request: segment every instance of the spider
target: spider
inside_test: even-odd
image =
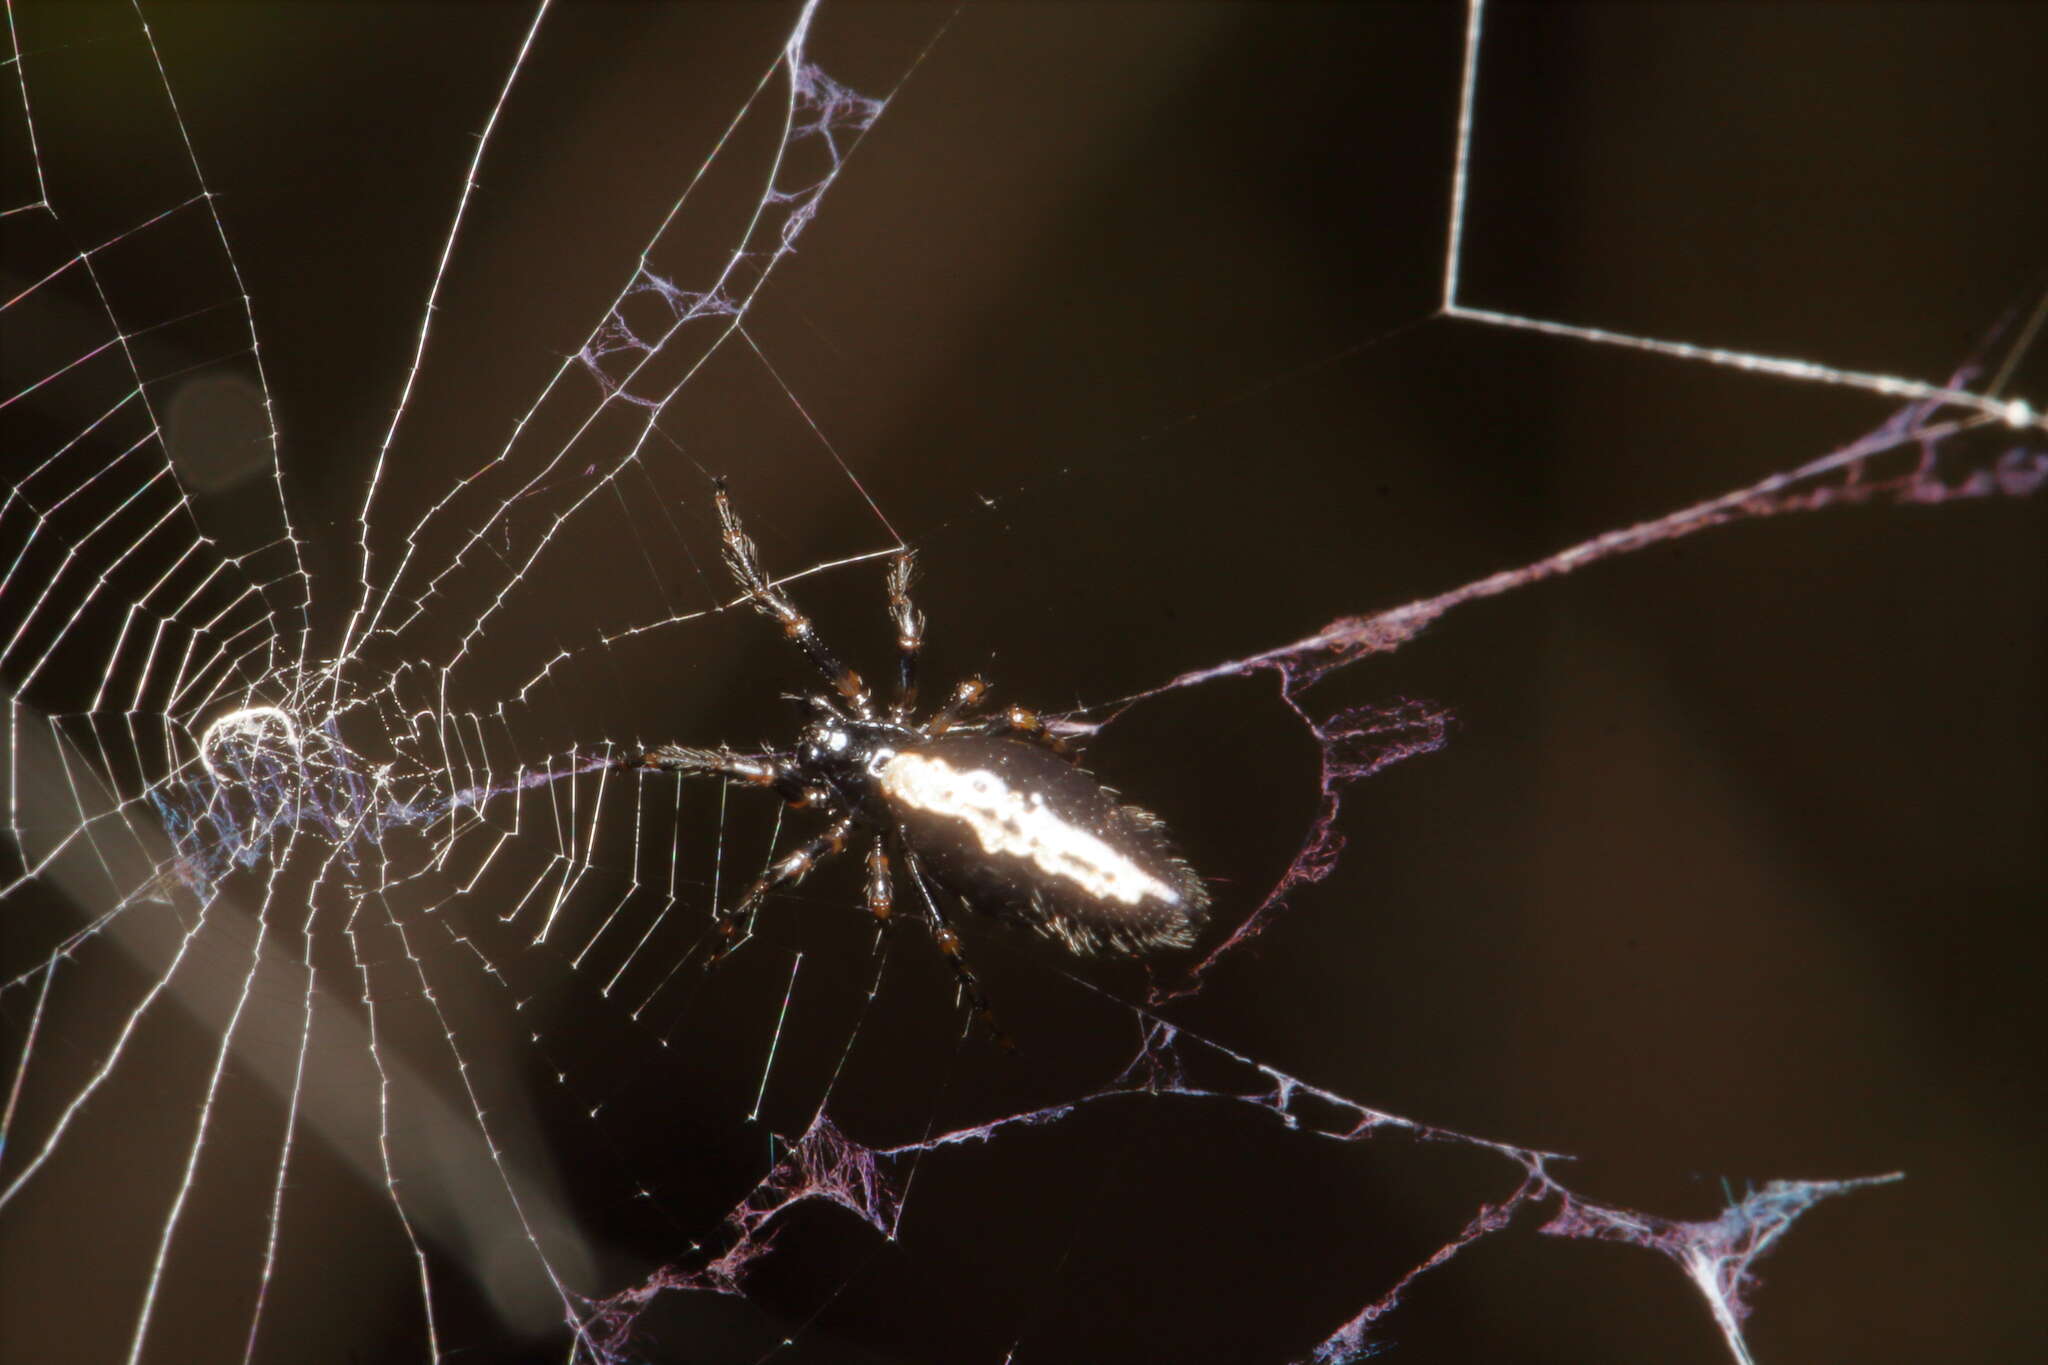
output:
[[[883,707],[860,676],[831,653],[810,621],[768,576],[720,478],[713,483],[726,564],[750,603],[776,621],[833,688],[804,698],[811,715],[792,748],[750,752],[669,744],[624,758],[623,765],[691,776],[714,776],[771,790],[793,807],[816,809],[828,819],[825,830],[769,866],[734,904],[713,911],[718,937],[710,963],[736,947],[753,915],[771,890],[799,882],[812,868],[867,835],[865,899],[868,912],[886,925],[896,904],[892,859],[906,867],[933,938],[978,1017],[993,1027],[991,1011],[943,905],[949,900],[1033,931],[1082,956],[1106,952],[1130,956],[1191,945],[1210,904],[1207,887],[1175,850],[1160,818],[1127,803],[1076,764],[1074,752],[1025,706],[982,714],[988,683],[970,675],[929,718],[914,720],[925,618],[910,600],[915,555],[907,549],[894,556],[886,580],[889,614],[898,635],[894,698]]]

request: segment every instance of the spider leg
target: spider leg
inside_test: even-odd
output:
[[[989,733],[1013,735],[1040,744],[1060,756],[1070,758],[1078,757],[1077,752],[1069,742],[1050,731],[1041,715],[1030,708],[1014,705],[1006,708],[1001,715],[988,722]]]
[[[772,864],[752,885],[743,897],[729,909],[714,912],[714,924],[720,936],[706,962],[707,967],[717,962],[738,945],[745,924],[769,892],[780,886],[799,882],[818,863],[842,851],[855,822],[853,815],[844,815],[835,820],[824,832]]]
[[[962,993],[969,1001],[975,1017],[989,1027],[997,1043],[1007,1050],[1015,1046],[998,1024],[989,1001],[965,956],[958,934],[951,926],[930,887],[922,862],[905,846],[904,858],[927,912],[927,922],[936,945],[948,961]]]
[[[723,746],[709,749],[669,744],[624,758],[620,766],[673,772],[683,776],[716,776],[776,791],[794,806],[811,805],[822,794],[806,786],[789,755],[773,752],[745,756]]]
[[[786,636],[797,644],[860,719],[874,718],[872,693],[859,674],[839,661],[822,640],[809,618],[768,578],[761,566],[758,547],[745,533],[731,503],[723,478],[715,482],[715,503],[721,524],[725,563],[756,608],[779,622]]]
[[[966,718],[987,695],[990,686],[978,674],[961,681],[950,699],[923,727],[928,737],[935,738],[952,729],[964,727],[973,732],[1000,735],[1012,735],[1037,743],[1063,757],[1074,758],[1077,752],[1066,740],[1052,733],[1039,713],[1022,706],[1009,706],[998,716],[970,721]]]
[[[893,908],[893,880],[885,847],[886,836],[878,836],[870,848],[867,858],[867,876],[865,898],[867,907],[878,923],[885,925],[889,922]]]
[[[973,675],[959,683],[950,698],[930,719],[923,728],[928,738],[935,738],[959,724],[963,716],[984,697],[989,687],[979,675]]]
[[[897,631],[898,661],[898,678],[895,698],[890,711],[890,719],[899,724],[906,723],[914,709],[917,695],[917,667],[923,639],[925,617],[912,605],[909,590],[914,574],[914,554],[906,549],[893,559],[887,579],[887,589],[890,615]]]

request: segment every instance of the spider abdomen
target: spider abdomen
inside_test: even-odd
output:
[[[1190,945],[1208,908],[1209,895],[1199,876],[1174,850],[1162,821],[1147,811],[1121,803],[1113,791],[1040,744],[970,733],[905,746],[875,768],[876,789],[911,849],[945,887],[977,910],[1022,924],[1082,955],[1107,950],[1129,954]]]

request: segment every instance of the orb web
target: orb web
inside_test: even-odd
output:
[[[1757,131],[1781,106],[1683,108],[1724,51],[1770,51],[1766,72],[1850,40],[1838,15],[1658,20],[1589,12],[1108,14],[1087,35],[1017,11],[911,12],[866,26],[827,6],[654,15],[361,12],[306,28],[266,14],[233,38],[171,13],[10,3],[6,162],[8,484],[0,510],[0,664],[8,687],[4,1017],[11,1069],[0,1144],[6,1339],[27,1356],[301,1358],[313,1346],[394,1359],[1361,1358],[1391,1346],[1449,1359],[1540,1342],[1580,1359],[1770,1359],[1834,1340],[1872,1267],[1836,1224],[1782,1238],[1812,1207],[1877,1210],[2015,1150],[1952,1102],[1919,1141],[1884,1136],[1899,1111],[1832,1079],[1826,1023],[1754,1063],[1757,1033],[1846,998],[1964,903],[1995,926],[2041,876],[2023,850],[2039,783],[1939,763],[1973,743],[2038,769],[2038,615],[2039,489],[2048,472],[2027,204],[1993,198],[1932,244],[1884,220],[1903,265],[1807,336],[1806,279],[1747,280],[1764,246],[1702,229],[1650,163],[1729,143],[1780,175]],[[1119,976],[982,931],[973,943],[1020,1059],[966,1027],[946,972],[911,935],[879,935],[829,873],[771,901],[732,960],[705,974],[710,913],[808,829],[750,796],[617,768],[646,744],[779,741],[807,676],[722,577],[710,475],[729,474],[771,566],[850,656],[883,666],[882,566],[906,542],[921,551],[934,668],[984,669],[1171,825],[1217,893],[1217,926],[1194,954]],[[1972,779],[1983,852],[1894,865],[1856,836],[1870,805],[1802,825],[1735,756],[1775,751],[1792,792],[1898,785],[1936,834]],[[224,84],[298,63],[386,83],[331,96],[345,130],[281,121],[285,143],[347,172],[294,189],[250,140]],[[1613,884],[1669,939],[1652,963],[1568,967]],[[1990,91],[2016,17],[1980,15],[1947,34],[1985,69],[1896,45],[1879,53]],[[1850,191],[1916,150],[1889,110],[1837,130]],[[1893,661],[1787,661],[1805,635],[1908,643]],[[1744,1102],[1747,1065],[1810,1083],[1816,1114]],[[1702,164],[1689,190],[1739,229],[1752,202]],[[1946,291],[1972,335],[1941,336],[1898,291]],[[1489,766],[1516,718],[1557,733],[1517,767]],[[1936,1034],[2008,1058],[1991,1006]],[[1953,147],[1907,200],[1976,184]],[[1587,995],[1521,1030],[1492,1005]],[[1756,649],[1731,682],[1691,639]],[[1978,1285],[1988,1340],[2027,1321]],[[1692,632],[1653,656],[1654,617],[1690,613]],[[1963,1216],[1898,1235],[1952,1241]],[[1573,139],[1567,169],[1527,139]],[[1904,742],[1866,732],[1902,706]]]

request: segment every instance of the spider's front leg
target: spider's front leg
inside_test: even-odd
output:
[[[897,630],[898,664],[898,680],[895,699],[891,707],[890,719],[898,724],[906,724],[915,708],[917,692],[917,668],[923,637],[925,618],[912,604],[909,591],[914,574],[915,555],[906,549],[893,558],[887,579],[887,592],[891,619]]]
[[[821,794],[806,785],[790,755],[770,751],[752,755],[742,754],[725,747],[701,748],[669,744],[623,758],[619,766],[672,772],[682,776],[714,776],[776,791],[792,806],[811,805]]]
[[[743,897],[729,909],[714,911],[714,924],[720,936],[706,962],[707,967],[719,961],[739,943],[744,926],[768,893],[781,885],[798,883],[818,863],[842,851],[856,822],[851,814],[837,818],[826,831],[771,865],[752,885]]]
[[[797,644],[860,719],[874,719],[872,692],[859,674],[839,661],[822,640],[809,618],[769,579],[761,566],[758,547],[743,530],[722,478],[714,482],[715,502],[721,525],[726,565],[754,605],[763,613],[779,621],[786,636]]]

